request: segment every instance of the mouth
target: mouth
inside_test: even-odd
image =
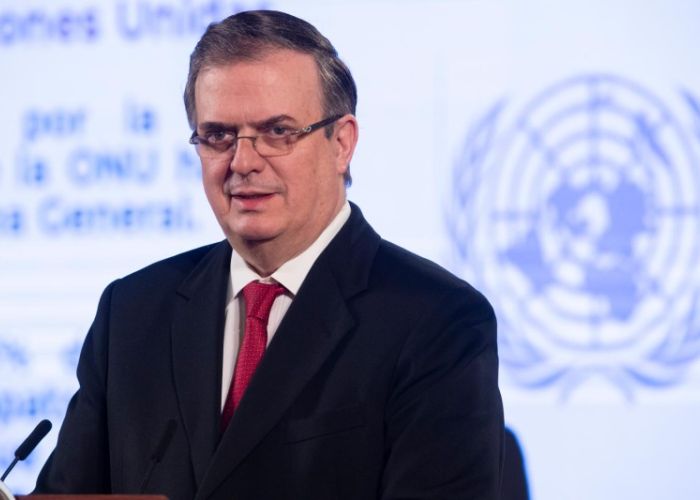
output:
[[[275,193],[235,193],[231,195],[233,198],[240,199],[260,199],[272,196]]]
[[[235,191],[231,193],[230,198],[234,207],[238,210],[243,211],[259,211],[267,207],[269,201],[272,200],[276,193],[272,192],[242,191]]]

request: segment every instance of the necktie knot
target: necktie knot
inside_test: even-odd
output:
[[[255,281],[246,285],[242,290],[245,301],[246,313],[247,318],[254,317],[267,324],[273,302],[280,295],[284,293],[285,289],[282,285],[276,283],[268,284]]]

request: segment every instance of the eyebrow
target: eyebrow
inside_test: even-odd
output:
[[[268,128],[284,121],[291,121],[295,122],[296,120],[290,116],[285,114],[278,114],[250,124],[257,130]],[[202,122],[197,128],[208,131],[215,130],[237,130],[241,127],[229,123],[219,122],[215,122]]]

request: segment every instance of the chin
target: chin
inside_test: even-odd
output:
[[[235,239],[246,242],[265,242],[273,239],[279,235],[280,231],[270,225],[256,224],[227,224],[224,230],[226,233]]]

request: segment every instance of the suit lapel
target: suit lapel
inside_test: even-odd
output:
[[[200,482],[215,450],[219,437],[219,427],[222,343],[224,324],[224,311],[229,277],[230,245],[223,241],[209,252],[178,288],[171,329],[173,366],[175,387],[185,432],[189,443],[192,462],[196,481]]]
[[[355,323],[346,300],[366,287],[369,270],[379,239],[362,217],[357,207],[353,206],[352,217],[315,263],[282,321],[228,427],[201,484],[197,498],[207,498],[279,421],[286,411]]]

